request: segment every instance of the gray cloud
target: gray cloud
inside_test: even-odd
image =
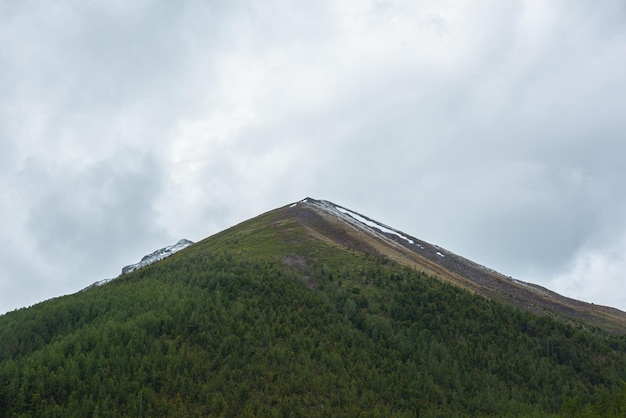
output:
[[[27,201],[16,204],[16,210],[23,210],[18,217],[13,217],[7,225],[13,235],[2,247],[2,264],[7,266],[4,275],[15,278],[2,283],[18,293],[30,304],[43,294],[52,295],[76,291],[94,281],[118,275],[122,265],[135,261],[131,254],[150,250],[155,241],[164,241],[172,238],[154,221],[156,217],[155,198],[161,191],[162,171],[150,156],[121,149],[119,155],[86,167],[61,165],[32,159],[27,160],[13,179],[13,186]],[[3,292],[2,303],[13,301],[11,294]]]
[[[4,191],[1,210],[2,228],[9,238],[0,247],[2,254],[0,312],[70,291],[109,276],[147,252],[183,237],[197,240],[257,214],[308,195],[333,200],[520,279],[532,281],[581,298],[626,309],[626,302],[616,296],[625,262],[621,251],[626,234],[623,160],[625,121],[626,10],[620,2],[608,0],[590,6],[584,2],[488,2],[481,5],[445,4],[406,1],[286,3],[281,1],[216,3],[146,1],[145,2],[7,3],[0,6],[0,181]]]
[[[57,259],[68,260],[75,256],[75,248],[84,248],[80,255],[86,254],[91,260],[86,260],[84,267],[104,254],[114,255],[118,249],[116,244],[142,240],[156,228],[152,221],[155,216],[154,197],[160,190],[161,176],[159,168],[148,156],[136,156],[127,151],[111,159],[99,162],[90,167],[49,166],[37,161],[27,161],[18,179],[21,189],[28,193],[32,200],[26,219],[26,231],[37,239],[36,243],[40,254]],[[45,189],[40,188],[45,183]]]

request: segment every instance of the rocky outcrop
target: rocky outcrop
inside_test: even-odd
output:
[[[165,247],[155,251],[154,252],[143,257],[139,263],[129,265],[124,267],[121,274],[124,275],[153,263],[161,260],[193,244],[193,242],[186,239],[182,239],[173,245]]]

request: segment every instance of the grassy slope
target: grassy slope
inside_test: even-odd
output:
[[[623,338],[585,331],[499,305],[385,259],[338,247],[335,239],[320,239],[311,221],[287,215],[280,208],[213,236],[161,262],[91,290],[50,301],[0,317],[0,416],[76,416],[109,415],[115,416],[300,415],[353,416],[357,414],[411,416],[420,411],[421,415],[547,416],[553,413],[598,413],[617,416],[626,411],[621,383],[626,377],[626,344]]]

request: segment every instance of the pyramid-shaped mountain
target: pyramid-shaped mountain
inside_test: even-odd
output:
[[[255,217],[101,285],[0,316],[0,417],[170,416],[193,417],[226,416],[623,416],[626,412],[626,342],[623,312],[568,299],[535,285],[519,282],[334,203],[307,198]]]

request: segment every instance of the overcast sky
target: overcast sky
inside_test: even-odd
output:
[[[54,1],[0,0],[0,313],[80,290],[95,281],[118,276],[123,266],[136,262],[145,254],[183,238],[196,241],[266,211],[308,197],[332,201],[521,280],[544,285],[565,295],[626,310],[626,6],[622,0],[478,1],[287,1],[172,1],[128,0]]]

